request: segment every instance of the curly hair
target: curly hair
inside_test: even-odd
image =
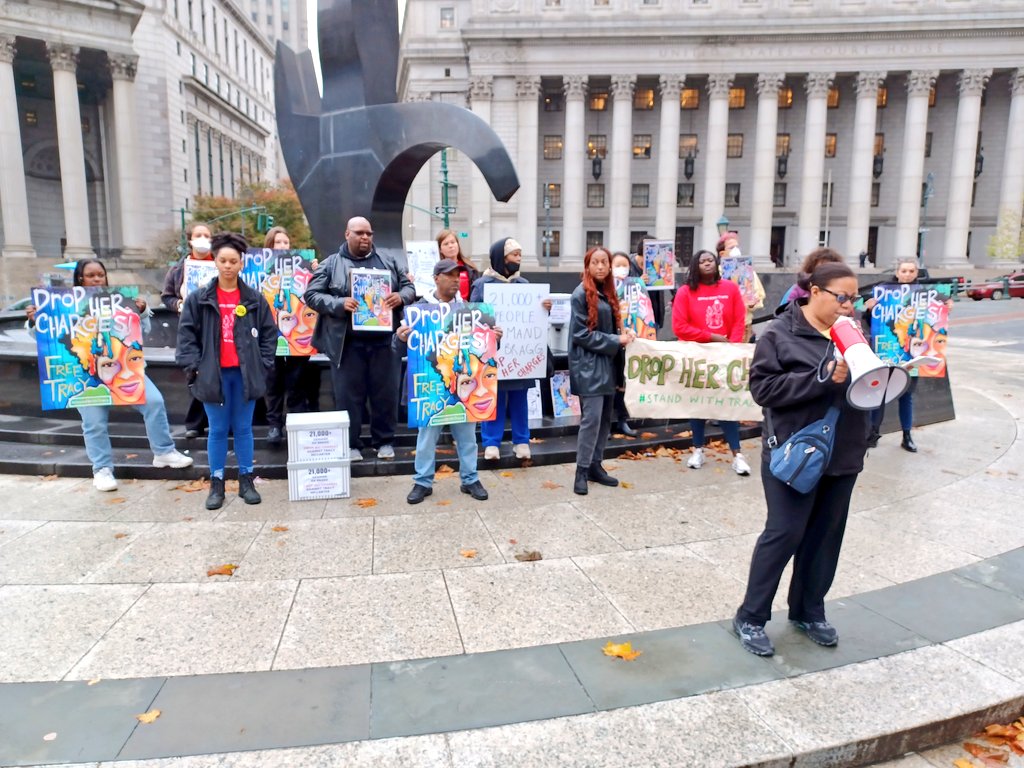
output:
[[[618,300],[614,280],[610,268],[612,257],[611,251],[602,246],[595,246],[586,252],[584,259],[584,267],[582,275],[582,283],[585,293],[587,305],[587,326],[592,331],[596,329],[598,320],[598,313],[599,293],[603,294],[610,305],[616,332],[621,332],[621,325]],[[609,271],[599,287],[590,272],[589,268],[593,255],[599,252],[603,253],[608,257]]]
[[[496,366],[497,346],[494,334],[490,333],[471,338],[468,345],[461,339],[461,333],[457,328],[456,320],[472,310],[456,310],[449,318],[445,328],[445,334],[438,344],[431,358],[447,389],[455,394],[458,374],[470,370],[470,357],[474,356],[487,365]],[[494,328],[495,319],[492,314],[484,313],[480,320],[489,328]]]
[[[248,248],[248,243],[242,235],[231,232],[225,232],[214,235],[211,240],[211,252],[215,258],[220,250],[224,248],[230,248],[236,251],[243,258]]]

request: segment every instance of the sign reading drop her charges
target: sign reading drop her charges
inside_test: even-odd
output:
[[[626,348],[625,401],[630,415],[635,418],[685,418],[762,421],[762,410],[752,399],[749,389],[749,371],[754,349],[754,344],[662,342],[637,339]]]
[[[484,301],[493,308],[497,327],[501,328],[503,333],[498,354],[498,380],[533,379],[546,378],[548,316],[541,303],[550,295],[549,284],[516,283],[508,284],[489,283],[484,285]]]

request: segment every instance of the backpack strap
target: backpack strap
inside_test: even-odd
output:
[[[769,449],[775,449],[779,444],[771,414],[771,408],[766,407],[763,409],[765,426],[768,436],[766,443]],[[835,397],[834,391],[829,397],[829,407],[823,418],[830,427],[834,432],[840,413],[840,407],[834,403]]]

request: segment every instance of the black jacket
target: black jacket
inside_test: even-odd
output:
[[[621,348],[611,307],[606,297],[599,293],[597,326],[591,331],[587,323],[588,315],[585,291],[582,283],[573,291],[570,302],[570,327],[568,357],[571,392],[579,397],[614,395],[616,386],[616,362],[621,360],[617,354]]]
[[[303,298],[306,304],[319,314],[313,336],[313,346],[328,356],[335,366],[340,365],[346,337],[351,325],[351,313],[344,309],[344,299],[351,296],[351,269],[359,267],[362,260],[353,258],[344,243],[338,253],[332,255],[320,264],[309,284]],[[400,294],[405,305],[412,303],[415,299],[415,288],[403,269],[386,253],[375,254],[391,273],[391,290]],[[397,328],[401,319],[402,307],[393,310],[393,327]]]
[[[187,256],[180,260],[170,268],[166,275],[161,295],[161,303],[169,310],[176,313],[178,312],[178,301],[181,300],[181,288],[184,276],[183,272],[184,260]]]
[[[809,324],[801,311],[806,299],[790,303],[785,311],[767,327],[756,344],[750,374],[750,390],[754,400],[766,410],[770,409],[776,434],[780,445],[795,432],[824,416],[830,404],[841,406],[832,457],[825,474],[830,475],[858,474],[863,468],[863,460],[867,449],[868,413],[854,408],[845,400],[849,379],[841,385],[834,384],[829,376],[824,383],[817,380],[819,365],[826,354],[831,354],[829,340]],[[765,427],[763,459],[766,464],[770,457]]]
[[[221,338],[221,316],[217,298],[217,279],[212,279],[206,286],[191,293],[184,302],[178,324],[176,363],[186,371],[193,397],[205,403],[222,403],[220,350]],[[246,309],[244,316],[235,315],[234,338],[242,375],[246,400],[255,400],[265,395],[267,374],[274,364],[279,334],[269,306],[263,296],[239,280],[240,302]]]

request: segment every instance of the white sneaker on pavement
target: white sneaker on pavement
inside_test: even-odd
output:
[[[363,456],[361,450],[357,448],[350,448],[350,462],[363,461]]]
[[[514,458],[526,460],[531,458],[531,452],[529,444],[515,444],[513,447]]]
[[[114,478],[112,469],[108,467],[103,467],[95,472],[93,478],[93,484],[95,489],[101,491],[108,492],[117,490],[118,486],[116,479]]]
[[[387,460],[395,458],[395,453],[393,445],[389,444],[384,444],[379,447],[377,454],[377,459]]]
[[[705,462],[704,449],[702,448],[694,448],[690,457],[687,462],[687,467],[694,469],[700,469]]]
[[[191,466],[194,461],[192,457],[183,454],[173,449],[172,451],[164,454],[154,456],[152,463],[154,467],[179,468],[185,468]]]
[[[750,475],[750,466],[743,455],[740,453],[736,453],[732,463],[732,468],[738,475],[745,476]]]
[[[500,452],[499,447],[495,446],[487,446],[484,451],[484,460],[500,460]]]

